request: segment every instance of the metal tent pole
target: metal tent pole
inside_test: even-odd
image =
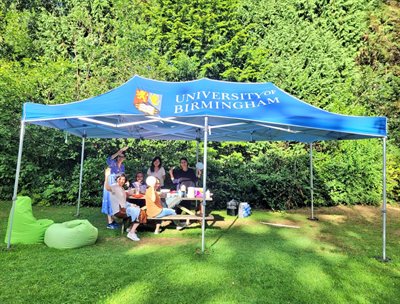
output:
[[[20,170],[22,155],[23,145],[25,130],[25,124],[23,120],[21,122],[20,137],[18,153],[16,172],[12,202],[12,207],[10,215],[9,226],[9,230],[7,240],[7,249],[11,248],[10,247],[11,241],[11,236],[12,232],[14,215],[15,211],[15,207],[17,198]]]
[[[83,171],[84,153],[85,146],[85,142],[86,134],[84,134],[82,138],[81,158],[80,174],[79,181],[79,183],[78,199],[77,206],[77,212],[75,216],[79,216],[80,214],[80,210],[81,192],[82,187]]]
[[[198,138],[196,138],[196,165],[199,161],[199,143],[200,139]]]
[[[383,166],[382,170],[383,172],[382,176],[383,190],[383,199],[382,214],[383,228],[383,232],[382,257],[382,261],[386,262],[390,260],[386,255],[386,218],[387,214],[386,205],[386,137],[384,137],[383,140]]]
[[[199,161],[199,146],[200,138],[198,135],[196,138],[196,166]],[[198,180],[196,183],[196,188],[198,185]],[[196,202],[196,206],[197,208],[197,204]]]
[[[314,216],[314,206],[313,201],[314,203],[314,198],[313,179],[313,143],[310,143],[310,185],[311,203],[311,217],[307,218],[310,220],[319,220],[315,217]]]
[[[207,154],[208,134],[208,118],[206,115],[204,123],[204,142],[203,161],[204,165],[203,180],[203,198],[201,212],[202,210],[202,253],[204,253],[205,249],[205,223],[206,203],[206,194],[207,186],[206,188],[207,174]]]

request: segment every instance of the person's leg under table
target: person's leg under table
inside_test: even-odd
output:
[[[167,208],[173,209],[178,205],[181,203],[182,199],[179,197],[168,197],[167,199],[166,197],[165,203]]]
[[[161,217],[172,215],[176,215],[176,213],[174,209],[168,208],[163,208],[161,212],[155,217],[158,218],[163,218]],[[156,226],[156,228],[154,234],[159,234],[160,232],[161,223],[157,223]]]

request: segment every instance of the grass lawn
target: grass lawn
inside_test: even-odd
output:
[[[393,260],[388,263],[381,263],[373,257],[382,255],[382,226],[380,207],[357,207],[316,208],[317,222],[307,221],[309,211],[305,209],[288,212],[255,211],[251,217],[243,219],[227,216],[224,211],[212,212],[222,218],[206,231],[206,255],[198,254],[201,244],[201,229],[195,225],[182,231],[167,229],[159,235],[154,235],[150,229],[139,231],[140,242],[131,241],[114,230],[106,230],[105,218],[100,212],[100,208],[81,208],[81,218],[86,218],[99,229],[99,237],[96,245],[74,250],[59,250],[48,248],[45,244],[31,245],[15,245],[8,251],[4,242],[0,246],[0,303],[212,303],[400,303],[400,259],[399,222],[400,208],[388,207],[388,227],[387,256]],[[58,207],[34,207],[35,218],[48,218],[61,222],[73,219],[75,207],[62,206]],[[0,237],[4,240],[8,216],[11,204],[7,202],[0,202]],[[260,222],[265,222],[299,226],[299,229],[267,225]]]

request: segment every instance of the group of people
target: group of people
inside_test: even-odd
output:
[[[158,192],[160,188],[164,187],[166,172],[162,164],[162,159],[158,156],[154,157],[147,171],[146,184],[143,172],[137,172],[134,181],[128,182],[125,173],[125,167],[123,162],[126,158],[126,153],[127,147],[124,147],[111,156],[107,158],[107,168],[105,172],[102,207],[102,213],[107,214],[107,228],[112,229],[117,229],[119,225],[116,223],[115,218],[123,218],[130,217],[132,224],[128,229],[127,237],[135,242],[140,240],[137,234],[137,227],[139,226],[140,206],[127,202],[127,194],[124,187],[128,187],[138,193],[145,194],[146,210],[147,216],[152,217],[161,217],[176,214],[175,210],[163,203]],[[187,188],[195,186],[199,177],[201,176],[201,170],[195,170],[189,167],[187,158],[180,158],[180,169],[171,168],[169,172],[171,180],[178,190],[183,186]],[[181,227],[177,225],[178,230]]]

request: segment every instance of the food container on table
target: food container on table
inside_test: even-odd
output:
[[[195,187],[188,187],[187,196],[189,198],[195,198]]]

